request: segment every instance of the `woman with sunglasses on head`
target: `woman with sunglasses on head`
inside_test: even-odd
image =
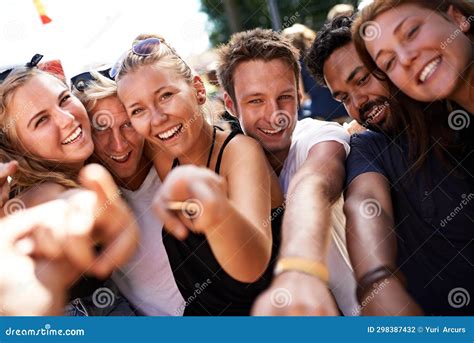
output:
[[[89,72],[85,72],[71,78],[74,93],[86,107],[92,126],[92,135],[94,143],[94,153],[92,157],[105,167],[113,176],[127,202],[133,210],[140,228],[142,240],[134,255],[127,263],[112,274],[112,279],[126,297],[142,314],[152,316],[173,316],[182,315],[184,300],[177,287],[163,242],[162,235],[163,222],[150,210],[151,201],[162,184],[150,160],[144,153],[145,138],[133,128],[123,105],[118,98],[116,82],[108,77],[109,69],[102,68]]]
[[[76,97],[72,95],[67,86],[61,79],[37,68],[41,55],[36,55],[26,67],[11,68],[1,73],[0,88],[0,158],[1,162],[16,161],[16,172],[11,177],[9,202],[25,207],[31,207],[55,199],[66,199],[84,191],[80,189],[80,185],[94,192],[96,197],[94,204],[97,213],[91,218],[83,217],[71,218],[71,223],[75,223],[78,227],[65,228],[65,232],[55,234],[65,234],[70,244],[65,251],[69,258],[90,274],[100,278],[105,278],[119,265],[123,264],[132,254],[137,243],[138,233],[133,215],[120,197],[117,188],[110,175],[99,165],[90,165],[83,168],[85,162],[93,152],[93,145],[90,126],[85,108]],[[72,297],[84,296],[90,289],[83,282],[72,289]],[[91,225],[86,225],[87,229],[78,230],[84,222]],[[96,245],[101,247],[100,253],[96,252]],[[10,211],[5,203],[3,211]],[[104,211],[104,203],[108,203]]]
[[[224,132],[208,123],[204,117],[203,105],[206,101],[206,93],[202,80],[163,39],[156,36],[142,35],[137,38],[132,48],[123,55],[111,72],[116,79],[119,97],[123,103],[135,129],[142,134],[154,149],[153,163],[163,184],[155,200],[155,207],[170,234],[162,236],[179,289],[186,301],[184,315],[247,315],[255,298],[270,282],[271,268],[267,268],[272,254],[272,226],[273,230],[273,256],[277,250],[279,225],[282,209],[272,216],[271,209],[280,206],[283,201],[276,177],[273,177],[262,150],[257,142],[236,132]]]
[[[353,27],[354,41],[359,54],[366,65],[372,70],[386,74],[396,86],[409,96],[419,101],[428,102],[443,99],[447,99],[454,102],[472,114],[474,110],[474,47],[473,42],[474,22],[474,3],[462,0],[416,0],[377,0],[362,10]]]

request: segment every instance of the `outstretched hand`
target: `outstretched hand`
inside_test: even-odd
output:
[[[220,222],[225,215],[227,200],[225,183],[222,177],[207,169],[194,166],[181,166],[172,170],[167,176],[155,197],[154,202],[154,208],[159,217],[163,220],[166,229],[178,239],[185,239],[190,231],[204,234]]]

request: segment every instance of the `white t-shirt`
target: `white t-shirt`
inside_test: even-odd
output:
[[[162,239],[162,233],[163,223],[156,216],[151,208],[153,198],[161,185],[161,181],[157,175],[156,170],[152,167],[146,178],[138,190],[132,191],[125,189],[121,189],[137,219],[140,229],[141,238],[137,251],[128,263],[112,274],[112,278],[124,296],[138,309],[145,315],[154,316],[182,316],[184,307],[184,300],[176,284]]]
[[[331,233],[331,242],[329,248],[327,263],[330,275],[329,286],[342,312],[345,316],[353,316],[359,314],[358,303],[356,297],[356,282],[345,245],[345,219],[342,212],[342,200],[341,198],[333,208],[333,221]],[[307,118],[297,122],[293,135],[289,153],[286,159],[279,177],[280,184],[286,197],[290,181],[306,160],[312,147],[317,144],[326,141],[335,141],[340,143],[344,147],[347,157],[350,151],[350,137],[346,130],[340,125],[336,123],[317,120]]]
[[[306,160],[311,149],[316,144],[326,141],[335,141],[341,143],[344,147],[347,157],[350,151],[350,137],[346,130],[340,125],[333,122],[328,122],[307,118],[297,122],[296,126],[293,132],[291,146],[279,177],[281,188],[285,195],[291,180],[295,174]]]

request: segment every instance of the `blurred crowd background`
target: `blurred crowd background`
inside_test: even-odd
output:
[[[41,53],[49,60],[59,59],[67,76],[75,75],[91,66],[101,64],[112,64],[139,33],[158,33],[164,36],[188,62],[206,79],[208,92],[215,106],[219,106],[220,91],[214,75],[215,61],[215,47],[227,41],[232,33],[257,27],[274,29],[290,36],[303,55],[306,49],[323,23],[338,14],[349,12],[369,0],[292,0],[288,1],[268,0],[176,0],[167,2],[146,0],[79,0],[2,0],[0,15],[0,42],[3,52],[0,56],[0,65],[5,66],[25,63],[34,53]],[[328,92],[315,85],[304,69],[301,86],[305,91],[305,98],[298,117],[311,117],[342,122],[347,119],[344,107],[333,101]],[[218,107],[215,112],[223,112]]]

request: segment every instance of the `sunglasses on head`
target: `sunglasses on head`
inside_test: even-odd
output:
[[[17,66],[6,69],[0,73],[0,83],[1,83],[10,75],[13,70],[20,68],[32,68],[37,67],[39,62],[40,62],[43,57],[43,55],[39,54],[35,54],[30,61],[24,65]]]
[[[96,80],[90,71],[88,72],[84,72],[75,76],[71,78],[71,87],[73,87],[82,92],[83,91],[87,88],[89,83],[92,81],[96,81]],[[107,68],[107,69],[102,70],[98,70],[96,71],[105,77],[106,77],[112,80],[114,80],[114,79],[110,77],[109,73],[111,68]]]
[[[132,46],[131,51],[135,54],[139,56],[149,56],[158,50],[161,44],[160,39],[152,37],[153,38],[148,38],[140,41],[136,43]],[[124,59],[129,52],[128,50],[123,54],[121,56],[110,70],[109,74],[112,79],[115,79],[121,68]]]

